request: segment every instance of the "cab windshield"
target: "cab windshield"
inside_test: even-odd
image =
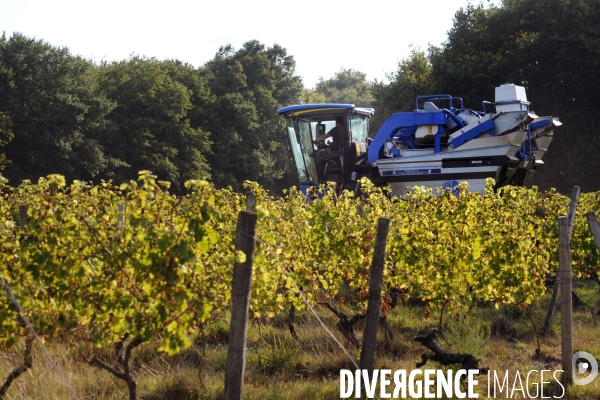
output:
[[[298,173],[300,184],[318,184],[317,172],[315,160],[313,156],[313,130],[310,122],[299,118],[291,119],[286,120],[288,134],[290,139],[291,148]]]
[[[354,142],[366,142],[368,135],[368,130],[369,118],[365,116],[357,115],[351,115],[349,118],[349,126],[351,133],[351,140]]]

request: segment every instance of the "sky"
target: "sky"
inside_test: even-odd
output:
[[[247,1],[215,0],[144,0],[0,0],[0,31],[10,37],[16,31],[28,37],[43,40],[57,47],[68,47],[71,53],[96,61],[121,61],[133,54],[160,59],[177,59],[199,67],[214,57],[220,46],[230,44],[237,50],[247,41],[255,39],[268,46],[278,43],[296,60],[296,74],[302,76],[305,87],[312,88],[320,78],[328,79],[342,68],[353,69],[366,73],[369,80],[385,80],[386,75],[395,71],[399,62],[409,56],[412,47],[426,50],[429,44],[440,45],[445,41],[456,11],[462,7],[466,7],[470,0],[391,0],[347,1],[315,0],[290,1],[260,0]]]

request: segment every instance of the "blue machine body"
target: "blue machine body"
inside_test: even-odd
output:
[[[326,103],[294,105],[279,109],[278,113],[286,119],[291,148],[298,171],[303,192],[309,187],[331,181],[340,182],[340,187],[353,188],[359,178],[365,176],[380,184],[428,185],[455,191],[458,183],[465,180],[482,190],[486,178],[494,178],[497,188],[509,184],[522,185],[544,164],[541,160],[552,138],[553,127],[561,125],[557,118],[539,117],[529,110],[524,88],[509,83],[496,88],[496,102],[482,101],[483,111],[465,109],[462,98],[446,94],[417,96],[414,111],[395,113],[385,120],[371,140],[367,135],[368,120],[376,111],[372,108],[361,108],[351,104]],[[314,147],[339,118],[343,119],[344,141],[340,149],[326,150]],[[495,113],[487,112],[490,107],[495,107]]]

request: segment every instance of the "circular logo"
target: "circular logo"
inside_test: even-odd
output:
[[[574,354],[572,358],[572,364],[573,378],[574,384],[579,385],[586,385],[590,383],[595,379],[598,374],[598,365],[597,361],[594,356],[589,353],[583,351],[579,351]],[[582,375],[586,373],[590,368],[591,366],[591,371],[588,376],[580,378],[576,374]]]

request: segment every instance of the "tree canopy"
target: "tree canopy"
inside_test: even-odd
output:
[[[373,102],[372,91],[372,87],[371,83],[367,81],[365,73],[355,70],[342,68],[329,79],[325,79],[321,77],[315,87],[314,92],[322,95],[325,101],[333,103],[340,103],[353,104],[359,107],[371,107]]]
[[[99,130],[100,139],[106,154],[111,160],[115,160],[115,167],[110,176],[119,181],[133,178],[132,173],[142,170],[150,170],[173,183],[176,189],[182,189],[185,180],[206,178],[210,177],[208,164],[205,157],[210,148],[209,134],[198,127],[193,127],[190,122],[190,114],[193,108],[194,89],[203,85],[194,81],[202,79],[190,71],[188,66],[139,57],[133,57],[129,60],[101,65],[99,69],[99,85],[103,93],[116,105],[109,115],[109,122]],[[184,80],[190,87],[179,81]]]
[[[9,162],[4,173],[8,178],[17,182],[23,179],[35,179],[49,173],[60,173],[71,179],[91,179],[99,176],[110,167],[110,160],[106,159],[95,134],[97,128],[105,123],[108,114],[114,106],[98,89],[94,76],[94,64],[80,57],[72,56],[66,48],[56,48],[42,41],[27,38],[19,33],[7,39],[4,34],[0,39],[0,144],[4,144],[5,154]]]
[[[432,86],[431,65],[425,53],[418,49],[413,49],[409,57],[400,62],[396,71],[387,75],[389,83],[381,82],[374,82],[372,91],[374,99],[373,106],[375,107],[376,113],[372,121],[373,135],[386,118],[396,112],[407,111],[413,110],[415,106],[415,98],[420,95],[432,93]]]
[[[295,63],[293,57],[288,56],[285,49],[277,45],[268,48],[257,41],[250,41],[245,43],[240,50],[236,51],[230,46],[221,47],[215,57],[202,68],[202,75],[208,81],[208,85],[215,98],[211,112],[212,153],[209,158],[213,171],[213,180],[218,187],[229,185],[239,188],[245,179],[256,181],[269,188],[273,188],[276,181],[283,178],[286,171],[293,171],[290,156],[287,150],[287,140],[283,120],[276,114],[277,109],[286,105],[299,102],[302,92],[302,82],[299,76],[294,75]]]
[[[71,55],[67,48],[56,48],[41,40],[30,39],[20,33],[8,38],[4,34],[0,41],[0,145],[0,171],[14,183],[53,173],[65,175],[67,179],[94,180],[113,179],[117,182],[135,178],[139,170],[151,170],[161,178],[172,182],[175,190],[182,189],[182,184],[189,179],[212,179],[218,187],[231,186],[240,190],[244,180],[252,180],[272,189],[281,188],[295,183],[291,161],[288,152],[283,122],[276,112],[278,108],[300,101],[303,88],[301,78],[294,74],[295,62],[280,45],[267,47],[257,41],[249,41],[237,52],[230,46],[223,46],[211,61],[199,68],[177,61],[134,56],[126,60],[97,65],[80,57]]]

